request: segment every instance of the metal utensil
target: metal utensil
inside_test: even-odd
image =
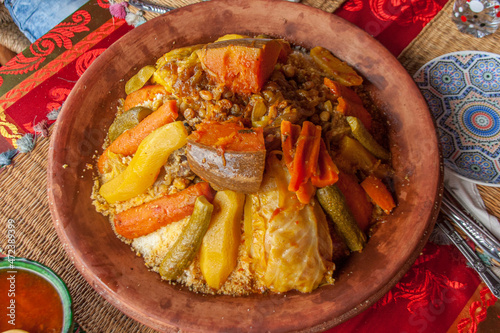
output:
[[[477,246],[483,250],[485,254],[498,261],[500,261],[500,243],[486,230],[482,228],[467,214],[462,206],[445,187],[442,200],[441,211],[467,235]]]
[[[129,4],[139,9],[156,13],[163,14],[175,9],[175,8],[159,5],[151,3],[146,1],[138,0],[128,0]]]
[[[444,218],[440,218],[436,224],[445,234],[456,246],[465,257],[470,264],[477,272],[481,278],[485,283],[491,291],[494,296],[498,298],[500,297],[500,279],[494,274],[492,270],[483,263],[479,257],[468,245],[465,241],[460,235],[454,228],[450,222]]]

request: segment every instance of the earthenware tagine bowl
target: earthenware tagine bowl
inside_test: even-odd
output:
[[[274,331],[317,331],[329,328],[363,311],[388,291],[408,270],[425,244],[437,216],[442,183],[442,171],[437,137],[432,119],[425,101],[411,78],[395,58],[368,34],[336,16],[304,5],[281,1],[252,0],[246,1],[216,0],[185,7],[156,18],[134,29],[106,50],[88,69],[74,87],[59,116],[51,142],[48,175],[48,192],[55,228],[75,266],[93,287],[112,304],[129,316],[157,330],[212,331]],[[154,63],[157,58],[173,48],[212,41],[227,33],[259,34],[265,33],[308,48],[322,46],[333,51],[335,55],[353,65],[363,76],[389,123],[389,136],[395,172],[394,183],[398,205],[385,224],[380,225],[362,253],[355,253],[340,271],[335,285],[321,287],[309,294],[294,292],[279,295],[257,294],[244,297],[208,296],[194,293],[183,287],[162,282],[159,275],[146,269],[142,258],[135,256],[128,246],[115,237],[107,219],[95,211],[90,198],[93,182],[92,171],[86,170],[86,165],[95,163],[95,156],[102,152],[101,146],[115,113],[116,100],[124,95],[124,83],[144,65]]]

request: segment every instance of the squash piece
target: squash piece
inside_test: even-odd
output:
[[[155,71],[155,67],[151,65],[147,65],[139,70],[138,73],[131,77],[127,82],[125,86],[125,91],[127,95],[128,95],[142,88],[149,80],[152,76]]]
[[[393,173],[393,169],[387,164],[382,163],[359,142],[355,139],[345,135],[340,142],[339,148],[335,157],[335,164],[344,172],[349,173],[353,173],[353,171],[361,170],[368,174],[372,174],[379,178],[390,177]]]
[[[98,163],[98,169],[101,174],[110,172],[111,168],[108,162],[109,156],[108,152],[125,156],[133,155],[137,150],[140,144],[150,133],[164,125],[173,122],[178,117],[178,112],[175,100],[169,100],[156,110],[141,121],[134,127],[121,133],[106,149],[99,158]]]
[[[333,222],[335,229],[343,238],[345,242],[351,251],[361,251],[366,243],[366,236],[359,227],[350,210],[346,202],[344,195],[336,185],[332,185],[318,189],[316,195],[318,200],[325,212],[329,215]]]
[[[346,86],[354,86],[361,85],[363,81],[362,77],[358,75],[354,69],[346,63],[337,58],[329,51],[322,47],[318,46],[311,49],[310,54],[312,58],[327,74],[331,76],[337,81]]]
[[[239,246],[241,237],[241,224],[245,199],[245,194],[227,190],[226,191],[218,191],[213,202],[214,210],[209,228],[205,235],[201,246],[200,257],[200,266],[203,276],[210,287],[218,290],[223,284],[236,266]]]
[[[183,229],[181,233],[173,245],[169,249],[162,262],[159,268],[159,272],[162,278],[168,280],[176,280],[191,263],[194,259],[201,245],[204,236],[209,226],[214,207],[204,196],[196,197],[193,212],[188,223]]]
[[[213,122],[206,122],[197,126],[197,130],[188,137],[187,157],[191,170],[203,179],[207,181],[217,190],[231,190],[246,193],[253,193],[259,189],[264,170],[266,153],[262,128],[255,128],[247,129],[237,123],[227,122],[223,123]]]
[[[383,160],[389,160],[391,156],[389,152],[376,141],[373,137],[368,131],[360,120],[356,117],[348,116],[346,119],[350,126],[353,136],[369,151],[375,156]]]
[[[145,192],[155,181],[161,168],[166,162],[171,153],[185,145],[187,137],[187,132],[182,122],[178,121],[163,126],[155,130],[142,141],[126,170],[110,181],[102,185],[99,191],[100,195],[109,203],[114,203],[118,201],[125,201]]]
[[[352,172],[352,170],[358,170],[360,169],[369,173],[370,173],[376,168],[377,160],[363,145],[356,140],[348,136],[344,136],[341,141],[339,147],[338,154],[336,157],[336,162],[340,169],[346,172]]]
[[[259,92],[271,74],[278,59],[285,59],[291,49],[287,43],[281,40],[269,39],[239,38],[241,39],[225,40],[209,44],[197,51],[198,56],[201,62],[203,67],[216,82],[224,85],[229,88],[232,92],[246,94],[255,93]]]

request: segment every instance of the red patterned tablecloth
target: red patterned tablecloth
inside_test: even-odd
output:
[[[110,17],[108,0],[91,0],[90,2],[34,43],[5,66],[0,68],[0,152],[13,148],[13,143],[25,133],[34,133],[34,125],[47,118],[47,114],[61,106],[79,77],[98,56],[115,41],[132,29],[124,20]],[[417,260],[408,272],[395,287],[370,308],[354,318],[328,331],[332,332],[477,332],[500,332],[499,306],[496,299],[480,280],[475,272],[466,265],[465,260],[455,247],[428,243]],[[444,6],[445,0],[426,1],[422,0],[349,0],[335,13],[372,34],[396,56],[416,37],[421,30]]]

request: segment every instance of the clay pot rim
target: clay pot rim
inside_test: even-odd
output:
[[[61,163],[63,156],[58,138],[68,136],[69,128],[63,124],[76,120],[63,118],[73,115],[72,105],[78,101],[77,94],[84,93],[92,73],[103,69],[116,54],[120,54],[122,46],[128,41],[140,39],[148,28],[155,24],[164,24],[183,16],[204,11],[209,15],[212,8],[219,6],[227,8],[246,6],[254,8],[260,4],[264,5],[266,1],[258,0],[250,1],[246,4],[235,4],[227,0],[199,3],[176,10],[154,19],[133,30],[107,49],[94,63],[78,82],[65,103],[52,137],[49,153],[48,180],[48,193],[51,212],[58,235],[72,261],[88,282],[113,305],[130,316],[156,329],[167,330],[177,327],[189,330],[225,330],[226,326],[210,326],[210,322],[201,327],[199,322],[189,322],[175,318],[161,318],[157,315],[149,316],[139,304],[130,303],[130,295],[124,298],[123,294],[115,290],[97,273],[93,264],[77,246],[74,238],[65,233],[70,218],[61,210],[60,194],[65,183],[58,175],[61,171]],[[394,273],[384,277],[376,287],[370,287],[363,299],[358,305],[347,309],[334,318],[328,315],[328,309],[324,308],[313,325],[303,326],[297,325],[296,330],[316,331],[331,327],[352,317],[370,306],[390,289],[408,270],[424,246],[436,220],[439,209],[439,200],[442,189],[442,166],[439,156],[435,162],[436,152],[432,151],[430,157],[433,161],[433,181],[436,185],[432,194],[434,205],[425,210],[426,221],[421,228],[421,234],[411,240],[410,254],[404,258],[399,258]],[[392,57],[388,61],[400,72],[402,68],[394,57],[384,48],[365,33],[342,19],[326,13],[307,6],[276,1],[273,6],[283,9],[281,13],[285,16],[285,10],[289,12],[290,17],[300,16],[304,12],[341,24],[354,30],[366,40],[371,40],[371,45],[385,57]],[[251,305],[253,310],[263,302],[276,302],[280,305],[286,301],[288,305],[301,303],[303,299],[310,299],[314,302],[322,298],[317,296],[335,287],[335,285],[318,288],[309,296],[294,292],[281,295],[254,295],[240,298]],[[180,293],[187,299],[204,298],[204,301],[216,299],[230,306],[240,303],[230,296],[186,296],[186,290],[181,288]],[[291,329],[287,323],[269,326],[273,330]],[[412,81],[408,74],[404,72],[399,74],[403,76]],[[422,100],[416,98],[419,104]],[[242,33],[246,31],[234,31]],[[415,85],[414,90],[418,90]]]

